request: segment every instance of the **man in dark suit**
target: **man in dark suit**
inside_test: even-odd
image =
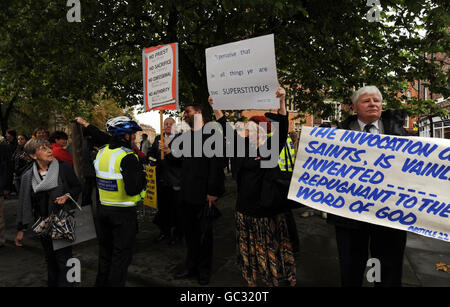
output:
[[[203,151],[203,144],[212,134],[204,131],[205,120],[203,114],[203,108],[199,105],[190,105],[185,107],[184,118],[191,129],[173,139],[170,147],[164,142],[160,141],[160,150],[166,154],[166,159],[172,163],[179,163],[181,167],[181,197],[182,201],[181,210],[183,218],[183,225],[187,246],[187,253],[185,270],[176,274],[174,278],[179,279],[197,276],[200,285],[205,285],[209,283],[212,263],[213,241],[212,227],[206,227],[205,220],[201,218],[206,209],[212,207],[218,198],[223,192],[223,158],[214,157],[207,157]]]
[[[328,221],[335,225],[341,272],[341,286],[362,286],[363,277],[367,262],[369,248],[371,257],[379,260],[381,267],[381,282],[375,282],[375,286],[396,287],[401,287],[403,258],[406,242],[406,231],[398,230],[328,214]],[[340,129],[360,131],[369,133],[406,136],[410,134],[403,128],[404,119],[407,113],[398,111],[382,111],[382,95],[376,86],[364,86],[352,95],[353,110],[357,113],[338,125]]]
[[[156,164],[157,193],[158,203],[158,212],[154,222],[160,227],[160,235],[153,241],[157,243],[167,238],[169,239],[169,245],[173,245],[182,237],[180,204],[181,196],[181,167],[173,163],[169,163],[167,159],[161,159],[161,153],[159,146],[162,135],[157,135],[151,147],[148,152],[148,157],[152,162],[152,164]],[[175,136],[175,120],[170,117],[164,120],[163,129],[165,143],[170,147],[171,142]]]

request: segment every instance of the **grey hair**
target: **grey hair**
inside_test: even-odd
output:
[[[43,146],[50,148],[52,148],[52,147],[49,141],[35,137],[35,138],[30,139],[24,146],[24,151],[28,154],[35,154],[37,149]]]
[[[375,86],[364,86],[360,88],[352,94],[352,102],[355,106],[360,97],[361,96],[365,94],[374,94],[379,95],[381,101],[383,100],[382,95],[378,88]]]

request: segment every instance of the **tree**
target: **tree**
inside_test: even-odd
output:
[[[92,102],[92,95],[101,89],[101,66],[104,61],[96,48],[99,44],[93,34],[92,27],[96,17],[85,13],[82,23],[69,23],[66,19],[67,8],[64,1],[43,0],[39,1],[25,0],[5,0],[0,3],[0,31],[4,34],[0,40],[0,122],[3,133],[8,129],[10,115],[15,112],[17,116],[25,109],[30,108],[35,110],[34,118],[38,120],[47,118],[51,112],[61,110],[65,108],[74,109],[78,107],[80,101]],[[91,4],[83,3],[86,12],[95,11],[95,1]]]
[[[366,6],[367,1],[291,0],[192,0],[176,1],[170,0],[82,1],[81,23],[68,23],[65,18],[67,9],[62,1],[5,0],[1,3],[0,30],[8,35],[0,40],[0,98],[2,102],[1,126],[7,127],[8,114],[19,110],[16,106],[26,103],[38,104],[40,110],[68,108],[73,111],[81,101],[88,104],[93,103],[93,94],[103,91],[123,107],[142,104],[142,48],[173,42],[179,42],[179,74],[181,105],[194,100],[208,107],[205,53],[206,48],[247,38],[274,33],[280,82],[289,87],[288,95],[292,96],[298,111],[328,117],[333,111],[332,106],[324,102],[327,98],[349,104],[351,91],[364,84],[374,84],[380,88],[389,108],[402,107],[397,92],[403,92],[408,82],[416,79],[429,80],[431,91],[450,96],[448,72],[442,71],[442,63],[424,59],[425,54],[449,51],[449,36],[445,30],[449,27],[448,0],[382,0],[380,22],[370,22],[366,16],[371,7]],[[427,34],[422,38],[420,30]]]
[[[106,45],[108,92],[131,104],[142,104],[141,50],[146,47],[173,42],[179,42],[180,82],[181,103],[190,102],[194,99],[206,105],[208,96],[205,71],[204,49],[209,47],[242,39],[274,33],[276,41],[277,62],[280,80],[289,87],[298,110],[327,117],[333,112],[332,107],[323,101],[327,98],[349,104],[352,89],[366,84],[375,84],[381,89],[389,108],[402,107],[396,93],[403,91],[408,81],[418,77],[433,81],[434,92],[448,93],[448,74],[442,72],[440,63],[422,62],[423,54],[445,49],[448,45],[448,36],[444,30],[448,25],[447,2],[439,0],[427,1],[400,0],[396,1],[382,1],[381,22],[369,22],[366,17],[370,7],[366,6],[366,1],[335,1],[321,0],[291,1],[235,0],[185,1],[119,1],[112,5],[107,1],[100,1],[101,10],[97,36],[108,41]],[[419,30],[426,30],[426,36],[421,39]]]

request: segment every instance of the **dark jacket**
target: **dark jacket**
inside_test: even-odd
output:
[[[155,139],[153,143],[148,152],[147,156],[156,159],[156,175],[157,181],[159,186],[163,185],[173,187],[180,187],[181,183],[181,165],[179,164],[170,163],[165,159],[161,160],[161,152],[159,149],[159,142],[162,136],[158,135]],[[172,138],[171,142],[174,140]],[[171,143],[169,143],[169,148]]]
[[[382,133],[386,135],[407,136],[411,136],[411,134],[404,129],[403,125],[407,114],[405,110],[401,110],[397,111],[387,110],[382,113],[381,119],[384,132]],[[351,219],[342,217],[336,215],[328,214],[327,221],[328,223],[336,225],[336,226],[354,229],[361,229],[365,227],[366,223]],[[352,115],[343,122],[338,124],[337,128],[347,130],[351,130],[350,126],[357,120],[357,115]]]
[[[236,152],[232,159],[233,170],[235,173],[235,178],[237,182],[237,194],[236,211],[252,217],[268,217],[276,215],[286,210],[283,205],[285,201],[277,192],[277,186],[276,181],[279,167],[278,162],[274,168],[261,168],[261,162],[269,158],[262,158],[258,151],[258,157],[237,157]],[[285,144],[282,140],[286,140],[288,131],[288,115],[284,116],[278,114],[266,113],[265,116],[270,119],[279,123],[279,132],[275,131],[273,136],[267,139],[269,149],[271,146],[271,138],[278,137],[280,141],[277,151],[277,159]],[[217,121],[222,125],[225,132],[227,122],[224,116]],[[243,139],[235,130],[234,135],[235,145],[239,138]],[[250,145],[247,137],[245,138],[246,150]]]
[[[202,151],[201,157],[194,157],[194,146],[191,146],[190,156],[183,156],[176,158],[171,154],[166,155],[165,158],[173,167],[179,167],[181,170],[181,188],[182,200],[187,203],[198,204],[206,203],[206,197],[207,195],[220,197],[224,192],[224,184],[223,159],[219,157],[206,157]],[[202,145],[212,135],[202,133],[203,129],[193,132],[189,131],[175,136],[171,143],[171,148],[172,152],[176,152],[178,148],[173,145],[182,140],[179,149],[183,149],[185,142],[190,142],[194,145],[194,138],[199,137],[202,141]]]
[[[23,149],[23,146],[17,146],[16,150],[13,155],[14,168],[14,172],[18,178],[19,177],[20,177],[23,172],[24,171],[25,171],[26,166],[30,164],[30,161],[23,158],[27,155]]]
[[[8,144],[4,143],[0,143],[0,196],[2,196],[5,189],[6,190],[10,190],[13,177],[13,166],[12,153]]]
[[[20,231],[27,227],[28,224],[39,217],[47,217],[51,212],[53,203],[56,198],[65,194],[68,193],[75,199],[77,199],[81,191],[81,185],[78,180],[71,165],[66,162],[62,162],[58,161],[59,165],[59,173],[58,186],[49,192],[42,192],[34,193],[31,182],[33,174],[33,167],[29,168],[22,176],[21,185],[19,196],[19,202],[17,208],[17,229]]]

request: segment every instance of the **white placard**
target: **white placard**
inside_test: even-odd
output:
[[[178,60],[177,56],[178,52],[178,44],[175,43],[147,48],[144,49],[142,54],[143,60],[144,99],[145,109],[146,111],[153,110],[170,110],[177,109],[178,97]]]
[[[278,85],[275,54],[274,39],[274,34],[239,41],[206,49],[206,64],[208,88],[210,96],[214,99],[213,109],[225,110],[262,109],[279,109],[279,100],[275,95]]]
[[[412,232],[449,242],[450,238],[450,140],[433,138],[405,137],[376,134],[368,134],[364,132],[326,128],[303,127],[288,198],[316,209],[347,218]]]

